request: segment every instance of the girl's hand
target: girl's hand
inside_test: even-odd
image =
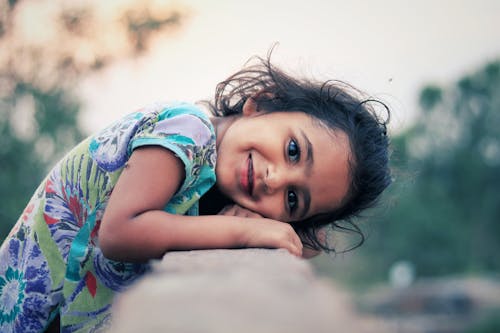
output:
[[[251,228],[244,235],[242,241],[244,246],[251,247],[286,248],[291,254],[302,257],[303,245],[299,237],[290,224],[270,219],[262,218],[252,219],[251,225],[256,227]]]
[[[299,237],[290,224],[270,219],[264,218],[261,215],[235,204],[226,206],[219,214],[220,215],[243,217],[248,218],[249,227],[243,236],[242,245],[248,247],[286,248],[291,253],[297,256],[302,256],[303,245]]]

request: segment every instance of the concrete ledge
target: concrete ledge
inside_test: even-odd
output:
[[[114,308],[112,333],[147,332],[223,333],[227,332],[250,333],[282,332],[293,333],[311,332],[318,333],[380,331],[370,324],[371,330],[365,330],[359,321],[359,317],[353,315],[351,304],[345,294],[337,292],[331,284],[316,277],[309,263],[291,255],[286,250],[243,249],[239,250],[211,250],[168,253],[162,260],[155,263],[152,271],[118,299]]]

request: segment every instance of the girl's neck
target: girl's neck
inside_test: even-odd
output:
[[[232,200],[228,198],[221,193],[215,184],[209,191],[202,196],[199,202],[199,215],[216,215],[227,205],[233,204]]]
[[[215,184],[207,193],[203,195],[199,202],[199,211],[200,215],[216,215],[227,205],[233,204],[233,201],[221,193]],[[230,115],[232,116],[218,117],[211,117],[210,119],[215,130],[216,136],[216,148],[218,151],[219,144],[222,140],[224,136],[226,131],[233,123],[236,120],[241,116],[238,115]]]
[[[218,117],[211,117],[210,119],[215,130],[216,136],[216,147],[218,150],[218,146],[224,136],[227,129],[232,125],[234,121],[240,117],[239,115],[230,115],[232,116]]]

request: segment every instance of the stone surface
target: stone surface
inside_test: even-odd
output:
[[[354,312],[348,296],[330,283],[318,278],[307,261],[294,257],[284,250],[248,249],[239,250],[211,250],[168,253],[162,260],[155,263],[152,273],[146,276],[118,299],[114,308],[113,333],[141,332],[230,333],[256,333],[349,332],[389,332],[380,322],[365,317],[361,318]]]

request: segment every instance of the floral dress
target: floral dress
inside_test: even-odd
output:
[[[134,149],[146,145],[159,145],[174,152],[184,163],[186,177],[180,189],[166,206],[165,211],[177,214],[198,215],[198,199],[215,183],[215,132],[207,116],[194,105],[183,103],[162,104],[158,103],[131,114],[78,145],[54,167],[37,190],[15,226],[0,248],[0,332],[42,332],[56,315],[61,315],[61,332],[95,332],[104,330],[110,324],[110,312],[113,296],[123,290],[149,269],[149,265],[113,261],[104,257],[100,249],[98,239],[100,223],[109,198],[121,172]]]

